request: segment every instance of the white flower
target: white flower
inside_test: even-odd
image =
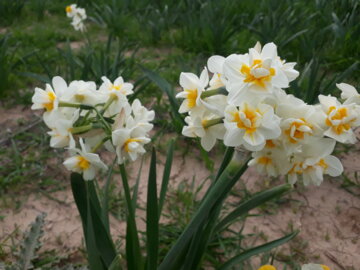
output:
[[[90,105],[94,105],[105,102],[106,97],[103,94],[98,91],[96,91],[96,84],[93,82],[86,82],[81,80],[79,81],[73,81],[70,83],[66,93],[63,96],[61,100],[64,101],[72,103],[77,103]]]
[[[225,130],[223,123],[222,123],[217,120],[222,119],[217,116],[211,113],[204,108],[203,109],[195,112],[190,112],[189,115],[184,119],[188,126],[184,126],[182,132],[183,135],[189,137],[201,137],[201,144],[203,148],[207,151],[211,150],[215,144],[217,139],[222,140],[224,136]],[[215,121],[217,124],[212,125],[207,127],[207,125],[211,124],[211,121]]]
[[[72,18],[72,23],[71,23],[75,30],[79,31],[77,30],[83,31],[85,30],[85,26],[83,22],[87,17],[85,9],[77,7],[77,5],[75,4],[71,4],[73,5],[66,6],[66,11],[67,17]]]
[[[77,6],[76,4],[73,4],[66,6],[65,10],[67,15],[67,17],[71,18],[74,17],[77,12]]]
[[[54,148],[60,148],[70,146],[75,144],[74,140],[71,132],[73,125],[79,117],[79,110],[76,110],[73,114],[71,119],[69,119],[63,114],[58,110],[50,114],[50,116],[46,119],[44,119],[47,126],[52,130],[47,133],[51,136],[50,142],[50,146]]]
[[[289,99],[288,103],[283,103],[277,106],[276,111],[277,115],[282,118],[281,123],[282,132],[284,141],[288,147],[296,146],[300,142],[302,142],[311,136],[322,136],[323,131],[321,128],[321,123],[324,119],[323,113],[315,106],[308,105],[303,102],[299,104],[296,99],[296,103],[291,103]]]
[[[254,166],[260,174],[275,177],[284,174],[291,169],[291,164],[288,159],[287,154],[285,150],[281,145],[281,144],[273,140],[267,140],[265,146],[262,150],[257,152],[253,152],[252,155],[253,159],[249,161],[248,166]]]
[[[132,104],[131,107],[133,116],[134,124],[131,126],[135,126],[139,128],[143,129],[144,132],[148,132],[153,128],[153,124],[149,123],[149,122],[154,120],[155,114],[153,110],[148,110],[143,106],[142,106],[140,101],[137,99],[135,99]],[[128,126],[126,127],[130,127],[130,123],[126,125]]]
[[[52,79],[52,83],[53,87],[46,83],[46,87],[44,91],[43,89],[37,87],[35,88],[35,92],[32,98],[33,105],[32,105],[31,109],[35,110],[36,109],[44,109],[48,112],[52,112],[51,111],[58,108],[59,99],[67,89],[67,84],[61,77],[57,76]]]
[[[335,97],[319,95],[319,99],[323,110],[326,115],[326,118],[324,122],[326,130],[324,134],[329,137],[343,143],[356,143],[356,137],[352,129],[354,127],[358,127],[360,124],[360,107],[354,103],[348,104],[341,104]]]
[[[297,63],[293,62],[286,63],[286,60],[283,60],[279,57],[277,57],[276,60],[277,61],[279,66],[287,77],[289,81],[290,82],[294,80],[299,76],[299,72],[298,71],[294,69],[294,67],[296,64]],[[254,49],[260,54],[261,52],[261,45],[258,41],[254,47]]]
[[[252,105],[248,103],[243,103],[238,108],[232,104],[228,106],[225,111],[225,118],[224,123],[226,130],[224,138],[224,144],[228,146],[237,146],[244,145],[249,151],[259,151],[265,146],[266,140],[278,138],[281,133],[281,130],[279,126],[281,120],[275,115],[272,107],[266,104],[261,104]]]
[[[112,141],[115,147],[118,159],[118,163],[121,164],[125,162],[125,160],[130,159],[131,161],[135,161],[139,155],[143,154],[146,152],[143,146],[151,141],[149,138],[147,138],[142,129],[136,128],[131,129],[123,128],[112,131]]]
[[[216,55],[209,57],[207,64],[208,68],[211,73],[213,73],[213,76],[209,83],[210,87],[209,89],[216,89],[225,86],[226,82],[226,79],[223,73],[223,67],[225,60],[225,58],[221,56]]]
[[[330,270],[330,268],[328,266],[320,264],[306,264],[302,266],[301,270]]]
[[[176,95],[177,98],[183,98],[185,99],[182,103],[179,109],[179,113],[184,113],[194,109],[201,105],[201,94],[207,86],[209,81],[208,72],[206,68],[204,68],[199,79],[195,74],[191,73],[186,73],[182,72],[180,75],[180,85],[184,90]]]
[[[344,104],[348,104],[355,103],[358,105],[360,105],[360,95],[355,88],[351,85],[344,83],[339,83],[341,84],[336,84],[337,88],[338,88],[342,91],[341,96],[342,99],[346,99],[345,100]]]
[[[333,177],[338,176],[342,173],[343,167],[339,159],[329,154],[333,152],[336,143],[334,140],[327,138],[314,138],[302,147],[302,151],[293,155],[291,158],[292,166],[291,170],[288,173],[290,183],[293,184],[296,182],[299,175],[301,176],[305,186],[311,184],[320,185],[323,180],[323,174],[328,174]]]
[[[119,77],[112,83],[107,77],[104,76],[101,78],[103,82],[99,89],[99,91],[105,94],[110,96],[113,95],[117,96],[119,98],[129,95],[133,93],[133,85],[130,83],[126,83],[121,76]]]
[[[269,43],[264,46],[260,54],[254,47],[249,50],[249,54],[239,55],[233,54],[227,57],[224,64],[224,74],[228,80],[227,89],[229,93],[228,99],[230,104],[239,105],[241,102],[253,99],[254,95],[265,96],[273,92],[273,88],[285,88],[289,86],[289,81],[282,69],[281,69],[277,60],[277,49],[274,43]]]
[[[102,162],[98,154],[92,153],[89,152],[82,139],[80,139],[81,150],[77,149],[70,149],[77,153],[77,154],[65,160],[63,164],[68,170],[79,173],[82,173],[84,180],[90,180],[94,179],[96,173],[99,169],[106,170],[107,166]]]

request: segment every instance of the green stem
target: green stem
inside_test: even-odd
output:
[[[110,139],[111,138],[107,136],[107,137],[104,138],[92,148],[91,152],[93,152],[93,153],[97,151],[106,141]]]
[[[117,98],[117,96],[115,95],[111,95],[105,104],[102,110],[101,109],[101,114],[105,114],[104,113],[109,107]]]
[[[93,106],[84,104],[71,103],[67,102],[59,102],[58,106],[61,107],[67,107],[78,108],[86,110],[90,110],[94,108]]]
[[[93,125],[91,124],[87,124],[89,125],[80,126],[71,128],[71,133],[73,134],[77,134],[85,132],[90,130],[91,128],[92,130]]]
[[[211,96],[218,95],[226,95],[227,97],[228,93],[227,90],[223,87],[221,87],[221,88],[209,90],[202,92],[201,97],[203,99]]]
[[[209,120],[203,120],[202,124],[204,129],[206,129],[212,126],[216,125],[220,123],[222,123],[224,118],[222,116],[221,118],[217,118]]]

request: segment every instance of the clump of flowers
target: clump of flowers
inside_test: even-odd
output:
[[[45,89],[36,88],[32,100],[32,109],[44,109],[43,118],[45,123],[51,130],[47,133],[51,136],[50,146],[56,148],[67,148],[71,156],[63,162],[65,166],[70,171],[82,173],[85,180],[93,180],[98,170],[106,170],[107,167],[96,152],[103,146],[109,151],[116,152],[118,163],[122,164],[127,160],[135,161],[137,157],[145,152],[144,145],[150,142],[148,135],[153,126],[150,122],[154,119],[154,112],[147,110],[136,98],[130,105],[127,96],[133,93],[133,84],[124,82],[122,77],[117,78],[113,83],[107,77],[102,77],[103,83],[98,89],[94,82],[72,81],[69,85],[59,76],[52,78],[52,85],[47,84]]]
[[[67,16],[68,17],[72,19],[71,25],[73,26],[76,31],[81,31],[82,33],[85,29],[84,21],[87,17],[86,12],[84,8],[77,7],[77,5],[76,4],[72,4],[68,6],[67,5],[65,9]]]
[[[320,185],[323,180],[323,175],[338,176],[342,173],[343,167],[339,159],[332,155],[336,142],[351,144],[356,142],[354,128],[360,126],[360,96],[354,87],[344,83],[336,85],[342,92],[342,102],[332,96],[319,95],[319,104],[311,105],[285,91],[291,81],[295,80],[300,73],[294,69],[295,63],[289,63],[279,57],[275,43],[268,43],[262,48],[258,42],[254,48],[250,48],[248,53],[242,54],[233,54],[227,57],[217,56],[210,57],[206,66],[199,77],[191,73],[180,73],[180,84],[183,89],[176,97],[184,99],[178,112],[187,114],[185,121],[187,125],[183,129],[182,134],[189,137],[200,137],[202,146],[206,151],[210,151],[218,140],[222,140],[226,146],[244,148],[252,152],[252,159],[249,163],[250,166],[255,166],[260,173],[275,177],[282,175],[287,176],[288,182],[294,185],[300,178],[305,185],[311,184]],[[213,74],[210,80],[208,69]]]

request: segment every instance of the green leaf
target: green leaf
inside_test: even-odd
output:
[[[255,255],[266,252],[270,251],[270,250],[279,246],[287,242],[295,237],[298,233],[298,231],[296,231],[286,236],[273,241],[267,243],[245,251],[238,255],[233,257],[220,267],[218,270],[224,270],[229,269],[235,265],[240,263],[246,260]]]
[[[116,157],[108,171],[108,173],[105,184],[103,190],[102,212],[102,219],[106,228],[108,232],[109,233],[110,233],[109,218],[109,213],[108,209],[109,205],[109,199],[110,185],[112,177],[113,172],[113,168],[116,162]]]
[[[218,180],[210,189],[205,199],[201,202],[200,206],[187,226],[165,257],[163,261],[159,266],[159,270],[167,270],[178,269],[180,268],[192,238],[195,233],[204,221],[209,219],[210,211],[217,205],[222,204],[222,202],[232,188],[247,168],[248,154],[244,154],[246,155],[240,159],[236,158],[231,161],[221,175]]]
[[[219,231],[223,229],[227,225],[237,218],[245,214],[249,211],[257,207],[266,202],[278,197],[291,190],[292,186],[289,184],[285,184],[263,191],[259,192],[255,194],[249,199],[247,201],[243,202],[235,209],[219,222],[216,227],[214,231]]]
[[[173,119],[174,120],[173,122],[174,126],[179,133],[181,132],[182,128],[185,123],[182,115],[178,112],[179,108],[179,105],[174,93],[172,86],[164,79],[161,77],[156,73],[144,67],[141,67],[142,70],[147,77],[152,81],[164,92],[165,92],[168,97],[171,107]]]
[[[121,259],[120,255],[116,256],[115,258],[108,269],[109,270],[121,270],[122,268],[121,263]]]
[[[156,153],[153,147],[152,154],[148,182],[147,198],[146,217],[146,221],[147,253],[147,270],[156,270],[157,266],[158,251],[159,241],[159,232],[158,223],[159,219],[158,212],[157,186],[156,179]]]
[[[137,177],[136,182],[133,189],[132,204],[133,209],[136,209],[137,205],[138,189],[141,176],[142,168],[143,167],[144,155],[141,159],[141,163],[139,169]]]
[[[123,185],[127,208],[128,211],[127,216],[126,242],[126,253],[127,265],[128,269],[142,270],[142,257],[140,249],[140,245],[139,241],[138,234],[135,217],[135,209],[133,206],[128,181],[124,164],[119,165]]]
[[[173,158],[174,144],[174,140],[171,140],[168,147],[166,160],[164,168],[162,181],[160,193],[159,198],[159,208],[158,212],[159,218],[160,219],[161,214],[163,206],[167,191],[168,184],[169,182],[172,164]]]

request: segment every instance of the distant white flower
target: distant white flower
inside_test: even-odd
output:
[[[68,17],[70,18],[74,17],[77,11],[77,6],[76,4],[72,4],[67,6],[66,6],[65,10]]]
[[[194,112],[189,112],[190,115],[185,118],[185,121],[187,125],[183,127],[182,134],[188,137],[197,137],[201,138],[201,144],[203,148],[207,151],[209,151],[213,148],[215,144],[217,139],[222,140],[224,136],[225,130],[223,123],[218,123],[208,127],[206,126],[212,122],[210,121],[215,121],[219,119],[218,116],[211,113],[204,108],[202,110]]]
[[[71,23],[75,30],[77,30],[84,31],[85,29],[84,21],[87,17],[86,12],[84,8],[77,7],[77,5],[75,4],[71,4],[73,5],[66,6],[65,10],[67,15],[67,17],[72,18],[72,23]]]
[[[342,143],[352,143],[352,144],[356,142],[356,136],[351,128],[360,126],[360,107],[354,103],[348,104],[341,104],[335,97],[319,95],[320,103],[324,112],[326,116],[324,123],[327,129],[324,134],[325,135],[338,141]]]
[[[228,106],[225,111],[225,118],[224,123],[226,130],[224,138],[224,144],[228,146],[237,146],[244,145],[247,150],[254,151],[259,151],[265,146],[266,140],[278,138],[281,133],[281,130],[279,126],[280,122],[280,118],[275,115],[272,107],[266,104],[261,104],[252,105],[248,103],[242,103],[238,108],[232,104]]]
[[[208,72],[206,68],[204,68],[199,79],[195,74],[191,73],[186,73],[182,72],[180,75],[180,84],[183,89],[184,90],[176,95],[177,98],[183,98],[184,100],[181,105],[179,109],[179,113],[184,113],[192,110],[197,108],[201,103],[201,94],[207,86],[209,81]]]
[[[302,266],[301,270],[330,270],[330,268],[328,266],[320,264],[306,264]]]
[[[98,154],[90,153],[86,147],[82,139],[80,139],[81,150],[77,149],[71,149],[77,154],[65,160],[63,164],[68,170],[79,173],[82,173],[84,180],[93,180],[98,170],[106,170],[107,166],[102,162]]]

